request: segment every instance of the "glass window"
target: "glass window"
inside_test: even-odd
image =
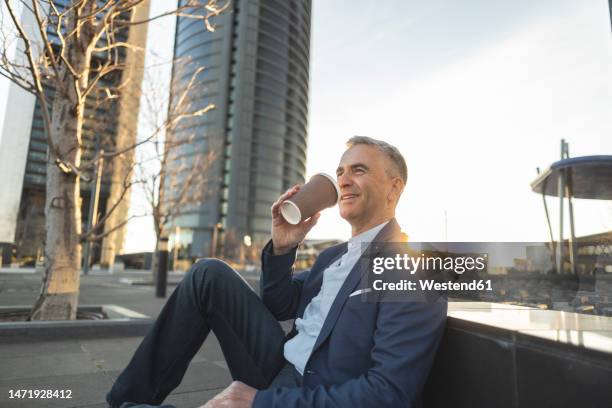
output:
[[[255,129],[253,132],[254,140],[258,143],[264,144],[272,147],[278,149],[284,148],[284,136],[281,134],[275,134]]]
[[[270,214],[271,210],[270,208],[273,202],[272,200],[271,202],[261,203],[256,203],[254,207],[254,213],[261,216],[265,216]]]
[[[261,174],[257,174],[256,179],[257,188],[264,187],[277,190],[282,190],[282,178]]]
[[[44,162],[46,161],[46,153],[33,151],[31,150],[28,154],[28,160],[32,160]]]
[[[286,57],[280,54],[270,50],[270,49],[259,46],[258,49],[258,57],[264,58],[268,60],[273,63],[283,66],[287,63]]]
[[[176,57],[183,57],[190,56],[195,59],[195,58],[215,52],[220,50],[219,45],[220,44],[218,40],[207,40],[203,39],[201,35],[194,35],[179,46],[176,47],[176,51],[175,53]]]
[[[274,132],[280,134],[284,134],[285,128],[284,123],[268,119],[260,115],[254,114],[254,126],[262,130]]]
[[[270,75],[283,78],[287,76],[287,69],[285,65],[279,66],[272,64],[261,59],[258,59],[257,64],[257,70],[265,72]]]
[[[279,161],[261,160],[256,163],[255,167],[256,167],[258,172],[264,173],[270,175],[274,177],[282,177],[284,173],[283,170],[283,163]]]
[[[285,54],[289,51],[289,40],[287,36],[282,36],[274,35],[267,33],[262,30],[259,33],[259,43],[267,46],[278,51],[279,52]]]
[[[273,5],[269,5],[264,2],[260,8],[260,16],[276,22],[283,21],[280,19],[288,19],[289,11],[284,7],[278,7]]]
[[[274,161],[281,162],[283,158],[282,150],[271,148],[260,144],[256,146],[255,152],[258,157],[263,160],[270,160]]]
[[[35,163],[31,162],[28,162],[26,167],[26,171],[29,173],[46,173],[46,165],[44,164]]]
[[[43,142],[32,140],[30,142],[30,151],[33,151],[46,152],[47,148],[47,144]]]
[[[178,216],[175,220],[175,224],[180,227],[197,227],[199,223],[199,216],[196,212],[195,214],[183,214]]]
[[[259,31],[263,32],[283,42],[287,42],[289,39],[289,25],[287,21],[279,21],[279,18],[272,20],[264,18],[259,20]]]
[[[267,231],[269,232],[271,228],[271,219],[254,218],[250,220],[250,224],[251,230],[256,231],[261,231],[259,232]]]
[[[275,119],[281,121],[285,118],[285,114],[284,110],[262,102],[256,103],[254,108],[255,112],[266,116],[266,117]]]

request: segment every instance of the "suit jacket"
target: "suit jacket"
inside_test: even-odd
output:
[[[366,302],[359,296],[348,296],[361,288],[363,275],[368,268],[358,261],[347,277],[332,305],[305,368],[302,388],[275,388],[257,391],[253,407],[420,407],[420,393],[428,375],[445,326],[447,303],[445,297],[436,302]],[[263,249],[261,290],[263,302],[279,321],[302,317],[308,304],[320,291],[324,270],[347,250],[347,242],[328,248],[320,253],[311,270],[292,276],[297,247],[289,254],[274,256],[271,241]],[[393,218],[378,234],[374,241],[398,242],[401,238],[401,230]],[[287,339],[296,334],[295,326]]]

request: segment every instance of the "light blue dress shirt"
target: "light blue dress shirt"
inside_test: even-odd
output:
[[[298,334],[284,344],[284,356],[286,360],[294,365],[298,371],[302,374],[330,309],[338,293],[346,278],[363,253],[362,243],[372,242],[378,233],[388,222],[387,221],[351,238],[348,242],[347,252],[337,261],[333,263],[324,270],[322,283],[320,291],[307,306],[302,318],[297,318],[295,323]]]

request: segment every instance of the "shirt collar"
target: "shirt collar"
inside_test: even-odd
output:
[[[362,243],[368,243],[373,241],[376,236],[384,226],[388,224],[389,220],[374,227],[355,236],[350,238],[348,242],[348,251],[354,250],[360,247]]]

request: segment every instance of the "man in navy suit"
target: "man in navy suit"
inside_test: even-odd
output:
[[[157,320],[108,394],[106,399],[112,407],[147,406],[133,404],[161,404],[167,395],[180,383],[189,363],[212,329],[218,338],[234,382],[205,405],[209,407],[409,407],[420,406],[420,395],[444,329],[447,307],[444,297],[433,301],[364,301],[360,294],[371,289],[363,286],[365,269],[361,260],[369,242],[399,242],[403,237],[395,218],[395,209],[407,180],[406,163],[398,150],[385,142],[366,137],[353,137],[348,143],[336,172],[341,194],[339,205],[340,215],[352,226],[352,238],[347,242],[324,250],[316,260],[311,270],[294,275],[293,270],[297,247],[318,220],[319,213],[295,226],[287,223],[279,213],[280,204],[300,189],[296,186],[287,191],[272,205],[272,238],[262,251],[261,299],[233,269],[220,260],[206,259],[195,264],[168,300]],[[292,332],[286,335],[278,322],[295,318]]]

